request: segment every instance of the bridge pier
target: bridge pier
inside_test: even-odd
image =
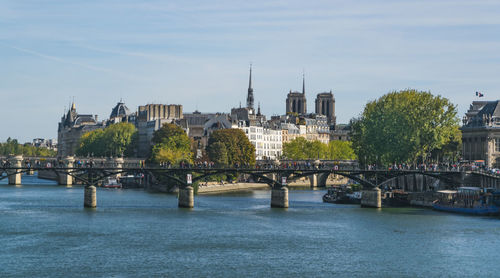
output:
[[[8,170],[7,174],[11,175],[8,178],[8,184],[11,185],[20,185],[22,182],[21,173],[17,170]],[[22,167],[23,157],[22,155],[16,155],[14,156],[10,156],[8,159],[11,168],[12,167],[20,168]]]
[[[59,175],[58,185],[72,185],[73,183],[73,177],[67,173],[71,170],[66,170],[65,172],[61,172]],[[65,168],[73,168],[75,159],[71,156],[70,156],[63,158],[63,163]]]
[[[194,190],[192,186],[187,186],[187,187],[179,189],[178,206],[178,207],[183,208],[193,208],[194,206]]]
[[[371,190],[362,191],[361,206],[362,207],[381,208],[382,206],[381,190],[378,188],[373,188],[375,189]]]
[[[271,207],[274,208],[287,208],[289,207],[288,188],[283,186],[284,187],[278,188],[274,188],[273,186],[271,193]]]
[[[33,174],[34,176],[35,171],[31,169],[25,174],[32,176]]]
[[[310,176],[309,175],[310,185],[312,187],[318,187],[318,174],[314,174]]]
[[[94,186],[86,186],[84,190],[84,207],[89,208],[96,208],[97,204],[96,191],[96,187]]]

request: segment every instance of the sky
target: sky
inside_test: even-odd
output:
[[[500,1],[454,1],[440,0],[424,1],[358,0],[344,1],[293,1],[240,1],[236,0],[206,1],[82,0],[0,0],[0,142],[12,137],[24,143],[36,138],[57,138],[57,124],[74,99],[78,113],[99,115],[104,120],[121,98],[133,112],[140,105],[151,103],[182,104],[185,112],[225,112],[246,102],[249,64],[253,65],[253,83],[255,103],[261,103],[262,112],[268,116],[285,113],[285,99],[289,90],[301,90],[303,72],[305,76],[308,112],[314,112],[314,100],[317,93],[332,90],[335,96],[337,122],[345,123],[362,112],[364,105],[388,92],[409,88],[428,91],[449,98],[457,107],[461,118],[475,97],[475,91],[483,92],[485,101],[500,99]]]

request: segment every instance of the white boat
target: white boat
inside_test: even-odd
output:
[[[117,179],[113,178],[108,178],[107,182],[102,185],[102,187],[107,188],[122,188],[121,182],[120,184]]]

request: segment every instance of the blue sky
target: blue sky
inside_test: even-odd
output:
[[[140,1],[122,0],[108,1],[26,0],[0,0],[0,7],[0,142],[11,136],[24,142],[36,137],[57,138],[57,124],[73,96],[79,113],[98,114],[101,119],[108,117],[113,106],[122,98],[134,112],[138,105],[149,103],[184,104],[184,111],[227,112],[245,101],[248,82],[248,65],[252,62],[256,103],[260,101],[263,111],[267,116],[284,113],[286,93],[290,90],[301,90],[301,72],[305,71],[308,111],[313,112],[315,94],[333,89],[336,100],[336,114],[339,122],[345,122],[361,113],[365,103],[393,90],[408,88],[426,90],[447,97],[457,105],[461,117],[475,96],[474,91],[481,91],[491,100],[500,98],[500,1],[374,1]]]

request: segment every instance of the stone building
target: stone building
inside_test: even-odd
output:
[[[103,129],[106,125],[102,122],[98,122],[98,118],[97,115],[85,114],[78,114],[76,110],[76,106],[73,102],[71,107],[66,114],[61,119],[61,121],[58,125],[58,157],[62,157],[75,155],[75,152],[79,146],[80,138],[84,133],[98,129]]]
[[[121,99],[115,106],[110,114],[110,116],[107,122],[110,124],[122,122],[130,122],[135,124],[135,113],[131,113],[130,111],[124,103],[123,103]]]
[[[335,99],[333,94],[331,90],[330,92],[325,92],[317,94],[317,97],[315,101],[315,113],[319,115],[323,115],[327,117],[328,123],[330,125],[335,125],[336,121],[335,112]]]
[[[309,141],[320,141],[321,143],[328,144],[330,139],[330,129],[328,123],[327,116],[315,114],[311,114],[304,118],[305,122],[306,130],[306,139]]]
[[[182,105],[151,104],[141,106],[139,105],[137,115],[136,124],[138,131],[138,144],[137,157],[148,157],[151,147],[151,142],[154,131],[158,130],[164,123],[176,123],[188,132],[188,126],[186,121],[182,121],[183,118]]]
[[[483,160],[488,168],[500,168],[500,100],[495,101],[473,101],[469,109],[463,119],[463,126],[461,127],[463,148],[463,159],[469,161]]]
[[[250,142],[254,145],[255,149],[255,156],[257,160],[270,159],[277,159],[281,157],[282,153],[282,131],[263,126],[246,126],[244,122],[240,122],[237,128],[241,129],[246,135]]]
[[[308,113],[307,112],[307,104],[305,94],[305,79],[303,75],[303,80],[302,93],[301,93],[297,91],[292,92],[291,89],[287,96],[286,103],[286,112],[287,114],[291,113],[295,113],[300,115]]]
[[[350,141],[350,133],[351,129],[350,125],[342,124],[334,125],[336,126],[331,126],[330,133],[330,140],[332,141],[336,140],[341,141]]]

